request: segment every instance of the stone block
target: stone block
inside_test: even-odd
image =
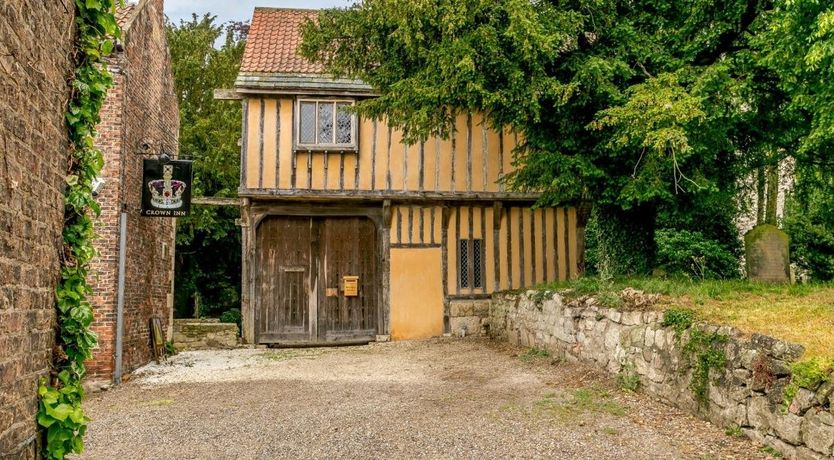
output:
[[[790,344],[769,336],[757,333],[752,333],[750,343],[753,348],[764,352],[775,359],[792,362],[798,359],[804,352],[804,347],[797,344]]]
[[[802,437],[800,432],[803,418],[789,412],[788,414],[776,414],[772,419],[771,427],[781,440],[783,440],[793,445],[797,445],[801,443]]]
[[[773,422],[774,415],[767,397],[755,396],[750,399],[747,412],[748,416],[748,423],[753,427],[762,432],[768,432]]]
[[[822,455],[811,450],[804,446],[800,446],[796,448],[796,453],[795,460],[821,460],[830,459],[831,457]]]
[[[792,445],[787,443],[780,439],[773,436],[765,436],[764,443],[774,449],[781,453],[783,457],[788,459],[792,459],[796,457],[796,448]]]
[[[809,409],[815,404],[815,392],[809,390],[804,388],[800,388],[791,403],[789,409],[791,413],[799,415],[804,415],[808,409]]]
[[[831,397],[834,392],[834,379],[831,379],[826,382],[822,384],[815,394],[814,400],[817,405],[824,405]]]
[[[605,314],[607,318],[616,323],[620,323],[621,321],[622,316],[622,312],[612,308],[609,308],[606,312]]]
[[[831,456],[834,451],[834,415],[820,411],[812,414],[810,413],[805,418],[801,427],[801,439],[807,447],[818,453]]]
[[[621,322],[625,325],[635,326],[643,323],[642,316],[642,312],[638,311],[627,311],[622,313]]]

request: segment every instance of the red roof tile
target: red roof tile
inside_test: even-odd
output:
[[[295,73],[312,74],[323,73],[323,65],[310,62],[298,54],[298,48],[301,42],[301,26],[306,20],[315,18],[319,14],[317,10],[266,8],[257,7],[254,12],[241,65],[240,72],[287,73]]]

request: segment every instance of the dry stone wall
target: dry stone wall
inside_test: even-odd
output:
[[[718,333],[727,337],[726,344],[720,345],[728,363],[721,371],[712,372],[708,392],[708,404],[698,403],[691,387],[693,371],[690,360],[682,349],[688,339],[686,331],[680,337],[672,328],[662,327],[663,313],[658,311],[624,311],[600,306],[593,298],[583,298],[566,303],[559,294],[530,291],[522,294],[495,294],[489,312],[489,330],[491,335],[519,345],[545,349],[566,359],[588,363],[614,374],[631,373],[640,379],[642,390],[678,407],[703,417],[723,427],[737,426],[749,437],[782,452],[786,458],[807,459],[834,459],[834,422],[833,385],[800,389],[789,410],[783,406],[784,390],[790,379],[790,364],[802,355],[803,347],[756,334],[747,339],[734,328],[703,325],[694,326],[708,333]]]
[[[54,343],[55,305],[54,294],[59,275],[59,253],[64,212],[63,197],[70,145],[64,119],[70,92],[68,83],[73,71],[72,59],[74,2],[67,0],[17,0],[0,2],[0,458],[36,458],[38,440],[36,423],[38,378],[47,375]]]

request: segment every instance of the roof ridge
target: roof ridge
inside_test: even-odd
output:
[[[309,12],[319,12],[323,10],[319,8],[303,8],[281,7],[268,7],[256,6],[254,11],[286,11]]]

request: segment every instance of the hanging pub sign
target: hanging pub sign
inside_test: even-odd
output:
[[[165,161],[157,159],[145,159],[143,167],[143,182],[141,215],[151,217],[181,217],[186,216],[190,213],[192,178],[192,162],[185,160],[171,160]]]

